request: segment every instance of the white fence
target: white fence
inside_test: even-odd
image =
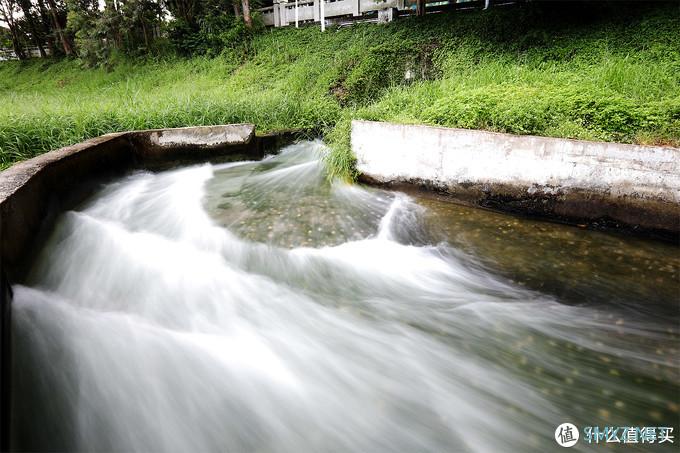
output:
[[[0,61],[13,60],[18,60],[17,56],[13,49],[9,48],[0,48]],[[29,47],[23,49],[24,53],[30,58],[37,58],[41,57],[39,49],[36,47]],[[48,55],[50,54],[49,49],[45,49],[45,51]]]
[[[287,0],[276,0],[273,6],[259,9],[265,25],[279,27],[296,23],[296,9],[297,11],[297,21],[302,22],[319,22],[321,15],[321,0],[307,0],[303,1]],[[401,11],[415,9],[416,0],[326,0],[324,4],[324,15],[325,19],[347,16],[357,17],[367,13],[372,13],[378,11],[394,9]]]

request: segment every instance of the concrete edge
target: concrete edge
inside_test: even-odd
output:
[[[169,151],[176,157],[180,157],[193,159],[218,155],[225,152],[231,153],[238,148],[242,151],[251,151],[255,138],[255,125],[248,123],[214,126],[204,126],[136,131],[129,132],[128,137],[133,143],[137,156],[141,160],[167,160]]]
[[[86,152],[93,147],[127,135],[127,132],[108,134],[90,139],[76,144],[50,151],[27,160],[16,163],[10,167],[0,172],[0,204],[8,198],[12,196],[16,191],[42,170],[60,160],[71,158],[82,152]]]
[[[680,239],[680,148],[662,147],[518,135],[485,131],[357,120],[352,122],[351,142],[361,180],[366,183],[409,190],[409,187],[443,196],[451,201],[573,224],[587,224],[600,228],[634,232],[674,241]]]
[[[255,136],[255,124],[244,123],[230,125],[204,126],[111,133],[48,152],[14,165],[0,173],[0,263],[7,278],[14,282],[22,272],[22,258],[45,221],[50,219],[55,206],[62,208],[74,202],[71,192],[73,188],[105,176],[120,173],[135,166],[151,164],[158,161],[193,161],[232,156],[236,157],[245,156],[252,157],[262,153]]]
[[[403,127],[412,127],[422,129],[445,132],[474,133],[480,136],[486,136],[497,137],[498,139],[509,138],[534,139],[544,141],[552,141],[556,143],[564,143],[566,142],[590,146],[593,145],[599,145],[610,146],[622,149],[644,150],[647,149],[665,149],[680,152],[680,148],[669,146],[641,145],[625,143],[578,139],[553,137],[527,134],[523,135],[492,131],[477,129],[470,129],[428,125],[421,124],[396,123],[368,120],[352,120],[352,126],[355,124],[374,124],[386,126]]]

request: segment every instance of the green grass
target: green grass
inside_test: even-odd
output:
[[[320,33],[316,27],[267,30],[240,48],[227,50],[218,58],[171,59],[117,62],[112,70],[82,69],[77,61],[0,62],[0,168],[55,148],[113,131],[253,121],[261,131],[289,128],[312,128],[325,131],[333,150],[328,160],[331,174],[347,178],[354,177],[354,160],[349,147],[349,123],[354,118],[484,129],[516,133],[635,143],[680,144],[680,8],[673,6],[639,6],[633,11],[620,8],[566,12],[562,10],[510,9],[436,15],[421,19],[406,19],[387,25],[366,24]],[[407,71],[415,76],[409,81],[404,78]]]

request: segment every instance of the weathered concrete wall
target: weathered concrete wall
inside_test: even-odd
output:
[[[57,213],[78,201],[76,187],[82,187],[90,181],[95,181],[105,176],[119,173],[136,165],[144,165],[159,161],[216,158],[221,156],[234,155],[255,157],[263,152],[255,136],[255,126],[251,124],[229,125],[129,132],[110,134],[50,152],[17,164],[0,173],[0,271],[11,281],[17,280],[23,272],[27,256],[41,227]]]
[[[52,211],[73,187],[95,176],[101,176],[132,165],[134,160],[133,150],[125,134],[111,134],[47,153],[26,161],[19,163],[0,173],[0,264],[4,273],[10,278],[16,276],[22,267],[19,263],[27,250],[30,249],[43,221],[50,216]]]
[[[149,130],[128,133],[128,137],[133,143],[138,157],[144,160],[168,159],[170,153],[175,157],[200,158],[218,155],[225,153],[229,154],[241,150],[247,151],[251,149],[255,136],[255,126],[251,124],[236,124],[232,125],[187,127],[171,129]]]
[[[411,184],[445,193],[458,200],[479,205],[578,222],[587,221],[603,221],[613,226],[641,228],[676,234],[680,231],[680,148],[656,147],[514,135],[471,130],[405,125],[377,122],[353,121],[351,138],[352,148],[356,155],[358,168],[366,180],[388,185]]]

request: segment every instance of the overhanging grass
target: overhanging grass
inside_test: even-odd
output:
[[[102,69],[81,69],[77,61],[14,63],[0,63],[0,168],[45,151],[113,131],[253,121],[259,129],[302,128],[326,129],[333,151],[328,160],[331,174],[350,179],[354,176],[354,160],[349,148],[349,123],[355,118],[485,129],[515,133],[626,142],[680,144],[680,13],[676,6],[652,7],[642,6],[633,11],[589,9],[589,13],[515,9],[433,16],[422,19],[407,19],[383,26],[367,24],[320,33],[317,28],[267,30],[243,48],[231,49],[216,58],[173,59],[162,61],[121,61],[109,73]]]

